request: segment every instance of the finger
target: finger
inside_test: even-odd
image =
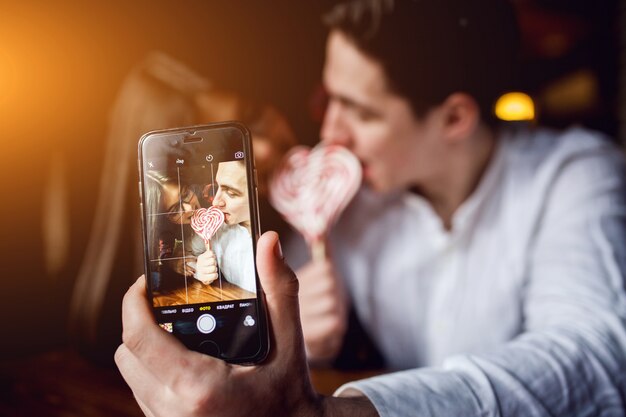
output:
[[[321,278],[333,278],[333,271],[332,266],[326,259],[325,261],[315,262],[310,262],[304,266],[300,268],[297,272],[298,279],[303,281],[306,280],[313,280],[317,281]]]
[[[275,344],[274,352],[276,356],[283,357],[290,354],[304,354],[301,326],[299,317],[298,296],[298,282],[294,272],[285,264],[278,236],[275,232],[267,232],[260,237],[257,244],[257,268],[262,287],[265,293],[270,322]]]
[[[156,324],[146,297],[145,281],[142,277],[130,288],[124,297],[122,309],[123,331],[123,340],[126,347],[137,359],[147,369],[161,382],[169,386],[176,386],[179,379],[187,373],[195,374],[200,369],[210,372],[214,369],[225,365],[222,361],[189,350],[181,343],[171,335],[164,331]],[[198,366],[197,361],[214,361],[208,365]]]
[[[324,317],[327,315],[335,315],[339,316],[344,311],[344,307],[341,302],[337,297],[322,296],[315,299],[302,297],[300,304],[301,321],[306,317],[311,319],[315,319],[319,317]]]
[[[192,265],[188,265],[187,263],[186,268],[186,270],[191,272],[191,274],[194,274],[196,271],[196,267],[195,269]]]
[[[214,258],[209,258],[199,258],[197,264],[199,266],[207,267],[210,266],[216,266],[216,262]]]
[[[198,276],[204,278],[212,277],[213,276],[217,277],[217,268],[214,266],[210,266],[206,267],[202,267],[198,269]]]
[[[209,285],[213,282],[218,278],[217,274],[209,274],[211,275],[203,276],[199,277],[198,279],[205,285]]]
[[[343,336],[345,329],[345,323],[341,319],[334,315],[317,316],[315,321],[310,321],[306,328],[305,339],[325,341],[333,336]]]
[[[121,344],[117,349],[114,356],[115,361],[122,376],[132,391],[134,396],[145,415],[152,415],[147,404],[152,402],[155,395],[160,397],[163,387],[158,381],[153,374],[146,369],[128,349],[125,345]]]
[[[315,300],[316,302],[318,297],[336,297],[340,294],[338,284],[334,281],[325,279],[320,275],[319,280],[315,281],[310,278],[306,279],[298,275],[298,279],[300,283],[299,295],[301,300],[306,298]]]
[[[146,405],[140,400],[136,397],[135,398],[141,410],[144,414],[147,417],[155,417],[154,415]]]

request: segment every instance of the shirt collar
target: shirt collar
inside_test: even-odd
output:
[[[452,233],[459,233],[464,231],[480,211],[481,206],[487,201],[497,187],[502,175],[504,164],[504,158],[508,134],[502,134],[495,142],[495,148],[486,169],[481,178],[477,187],[472,193],[460,206],[453,215],[452,220]],[[408,206],[413,208],[422,215],[433,219],[443,230],[443,226],[441,220],[432,207],[429,201],[422,196],[408,191],[402,193],[401,197]]]

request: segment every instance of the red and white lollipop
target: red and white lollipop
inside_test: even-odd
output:
[[[361,183],[362,171],[358,159],[349,151],[343,147],[335,145],[319,145],[312,149],[302,146],[293,148],[284,158],[272,178],[270,186],[270,201],[289,223],[303,235],[313,250],[314,258],[324,256],[324,240],[330,228],[357,192]]]
[[[203,208],[196,210],[191,218],[190,223],[193,230],[204,240],[205,244],[209,247],[211,238],[213,237],[215,233],[224,222],[224,215],[222,211],[217,208],[212,206],[209,209]]]

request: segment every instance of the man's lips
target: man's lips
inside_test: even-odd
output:
[[[363,162],[361,162],[362,172],[363,178],[369,178],[371,174],[371,169],[369,165]]]

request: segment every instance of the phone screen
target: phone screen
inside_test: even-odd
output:
[[[189,348],[237,363],[256,362],[264,357],[267,351],[267,328],[255,263],[256,240],[259,232],[256,193],[249,132],[239,123],[223,123],[190,128],[148,133],[140,142],[141,193],[142,199],[147,284],[156,320],[163,329],[177,336]]]

